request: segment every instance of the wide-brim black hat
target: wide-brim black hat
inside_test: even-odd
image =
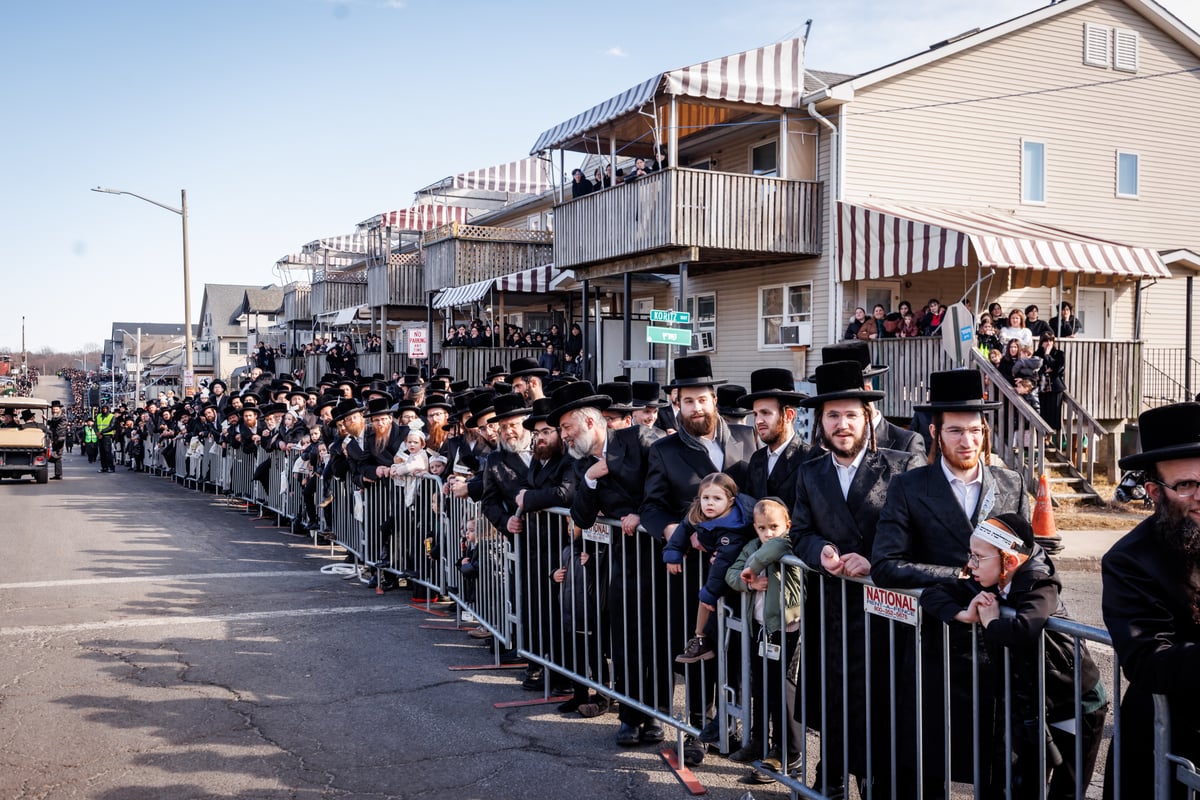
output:
[[[633,381],[632,386],[633,397],[631,405],[635,408],[657,408],[662,406],[661,391],[659,383],[655,381]]]
[[[382,415],[391,415],[391,402],[390,397],[376,397],[370,399],[367,403],[366,409],[364,411],[365,416],[370,417]]]
[[[522,395],[515,393],[497,395],[495,399],[493,421],[499,421],[513,417],[526,416],[531,412]]]
[[[272,402],[259,406],[257,409],[260,415],[265,417],[274,414],[281,414],[287,412],[287,407],[285,404]]]
[[[52,408],[63,408],[61,401],[56,399],[51,401],[50,406]]]
[[[723,380],[717,380],[712,377],[711,359],[706,355],[678,357],[674,361],[674,380],[665,387],[669,389],[673,389],[701,386],[717,386],[727,382]]]
[[[391,397],[391,391],[387,383],[383,381],[371,381],[363,392],[366,395],[377,394],[389,398]]]
[[[494,404],[497,396],[493,391],[487,390],[481,390],[475,396],[471,398],[468,408],[471,418],[464,423],[465,427],[472,428],[477,427],[477,421],[480,416],[494,412]]]
[[[484,377],[485,382],[489,382],[498,377],[503,378],[508,377],[508,373],[502,365],[491,365],[487,370]]]
[[[512,361],[510,365],[509,375],[510,379],[514,379],[518,377],[544,377],[549,375],[549,370],[538,366],[538,362],[534,359],[530,358],[517,358]]]
[[[973,368],[930,373],[928,382],[929,398],[928,403],[921,405],[914,405],[914,410],[929,413],[970,412],[994,410],[1000,407],[1000,402],[989,402],[984,399],[984,383],[982,374]]]
[[[752,408],[755,401],[761,399],[777,399],[781,405],[797,405],[809,395],[795,391],[795,380],[791,370],[780,368],[762,368],[751,373],[750,392],[741,396],[736,403],[741,407]]]
[[[445,395],[439,394],[428,395],[422,409],[427,412],[430,410],[440,408],[446,410],[448,414],[455,412],[455,406]]]
[[[885,365],[875,365],[871,364],[870,348],[867,342],[859,340],[852,340],[828,345],[822,348],[822,363],[829,363],[839,361],[856,361],[861,365],[864,380],[871,378],[889,371],[891,366]],[[810,381],[815,379],[810,377]]]
[[[818,365],[814,378],[818,393],[800,402],[803,408],[815,408],[827,402],[842,400],[859,400],[871,402],[881,399],[885,396],[884,392],[863,389],[864,383],[862,368],[858,361],[838,361]]]
[[[404,411],[412,411],[419,415],[420,409],[416,404],[409,401],[404,401],[390,407],[388,411],[398,419]]]
[[[716,408],[719,415],[726,416],[733,416],[737,417],[744,416],[750,413],[751,409],[741,405],[739,401],[746,392],[745,387],[737,384],[729,384],[716,387]]]
[[[1120,469],[1142,469],[1162,461],[1195,458],[1200,457],[1200,402],[1184,402],[1155,408],[1142,413],[1138,418],[1141,452],[1123,457],[1119,461]]]
[[[344,419],[356,412],[362,412],[362,409],[354,399],[342,399],[335,407],[332,413],[333,422],[335,423]]]
[[[627,414],[632,413],[633,409],[632,401],[633,397],[632,385],[626,382],[614,381],[599,384],[595,389],[599,394],[607,395],[612,401],[606,410]]]
[[[543,397],[535,400],[529,410],[529,414],[522,424],[528,430],[533,431],[537,422],[542,421],[547,421],[549,414],[553,407],[553,401],[548,397]]]
[[[595,408],[600,411],[607,409],[611,404],[611,397],[597,393],[590,381],[577,381],[566,385],[558,389],[551,395],[552,409],[547,416],[547,422],[553,426],[558,426],[562,416],[571,411],[587,407]]]

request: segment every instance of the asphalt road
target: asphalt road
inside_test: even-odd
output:
[[[460,798],[679,798],[688,794],[652,748],[615,749],[616,715],[590,720],[556,714],[553,705],[497,709],[496,702],[532,699],[511,671],[449,671],[452,665],[484,664],[490,655],[462,633],[427,629],[447,622],[411,605],[403,590],[379,596],[359,583],[320,573],[320,566],[341,560],[214,497],[182,489],[169,480],[125,471],[103,476],[78,453],[66,456],[65,480],[48,484],[0,483],[0,795],[6,798]],[[712,754],[695,773],[712,798],[785,797],[779,788],[745,785],[746,768]],[[1083,622],[1098,624],[1099,575],[1084,561],[1064,572],[1072,611]]]

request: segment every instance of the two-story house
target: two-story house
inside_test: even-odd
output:
[[[275,323],[283,307],[283,288],[274,286],[255,286],[220,284],[205,284],[201,308],[197,349],[212,359],[212,376],[229,382],[239,369],[247,366],[247,358],[252,347],[251,339],[258,331]]]

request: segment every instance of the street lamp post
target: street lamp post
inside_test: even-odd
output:
[[[184,381],[185,395],[191,395],[194,389],[195,377],[193,361],[190,304],[190,286],[186,189],[181,189],[181,206],[177,208],[156,201],[132,192],[108,188],[96,187],[91,191],[120,195],[132,196],[181,216],[182,225],[183,273],[184,297],[185,344],[185,370]]]

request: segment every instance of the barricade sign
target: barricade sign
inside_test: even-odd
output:
[[[612,529],[609,525],[598,523],[582,531],[584,540],[606,545],[611,544]]]
[[[916,626],[918,614],[916,597],[898,592],[868,585],[864,587],[864,609],[867,613],[900,622],[912,626]]]

